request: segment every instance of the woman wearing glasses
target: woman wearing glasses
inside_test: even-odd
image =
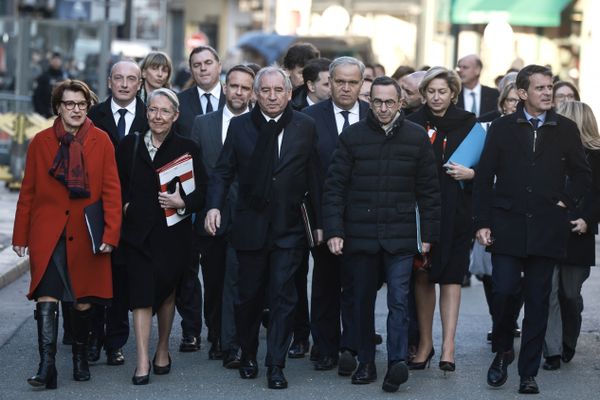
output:
[[[86,356],[92,303],[108,305],[112,296],[111,258],[109,254],[118,243],[121,223],[121,205],[120,188],[113,146],[107,134],[94,126],[86,114],[95,96],[84,82],[66,79],[53,90],[51,98],[52,109],[57,116],[52,127],[38,133],[29,144],[24,177],[16,211],[13,236],[13,250],[20,256],[30,255],[31,280],[28,297],[35,300],[40,360],[38,372],[27,381],[34,387],[57,388],[57,374],[55,361],[58,321],[57,301],[74,302],[71,314],[73,340],[73,377],[77,382],[91,379]],[[84,208],[101,200],[104,217],[104,231],[98,253],[94,254],[84,215]]]
[[[117,151],[117,159],[123,192],[123,219],[122,243],[129,279],[130,307],[133,311],[134,328],[136,340],[137,366],[132,381],[134,385],[148,384],[151,366],[148,351],[148,347],[153,313],[158,315],[158,342],[152,362],[154,375],[168,374],[172,365],[169,350],[169,338],[175,310],[175,288],[192,261],[192,222],[189,214],[200,210],[203,204],[207,180],[199,149],[195,143],[174,133],[171,128],[179,115],[179,104],[176,94],[169,89],[161,88],[152,92],[148,98],[147,116],[150,129],[144,135],[129,135],[124,138]],[[195,189],[186,193],[179,181],[172,181],[167,190],[161,190],[158,183],[157,169],[186,154],[191,155],[193,162],[193,180]],[[170,226],[167,224],[166,211],[184,218]]]
[[[440,298],[439,303],[443,334],[442,352],[439,364],[440,369],[447,371],[455,371],[455,336],[459,312],[462,280],[469,266],[469,255],[472,236],[471,223],[471,181],[475,174],[474,169],[447,161],[477,122],[474,114],[455,107],[461,88],[461,82],[456,72],[440,67],[433,67],[426,73],[419,87],[420,92],[426,102],[419,110],[410,115],[407,119],[419,124],[427,130],[434,149],[440,183],[442,207],[439,243],[433,245],[431,251],[432,261],[430,270],[420,270],[415,277],[415,294],[420,334],[419,346],[415,357],[409,364],[409,369],[424,369],[429,363],[434,354],[432,335],[432,324],[436,298],[435,283],[440,284]]]

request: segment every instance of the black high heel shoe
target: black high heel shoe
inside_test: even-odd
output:
[[[149,382],[149,378],[151,367],[151,365],[149,361],[148,368],[148,372],[146,375],[140,376],[136,376],[137,371],[137,367],[132,378],[132,381],[133,385],[147,385]]]
[[[447,372],[454,372],[456,368],[456,367],[454,362],[446,361],[441,361],[440,359],[439,365],[440,371],[441,369],[444,373],[445,376]]]
[[[431,360],[435,353],[433,346],[428,356],[425,361],[421,362],[417,362],[409,361],[407,364],[409,370],[424,370],[425,368],[429,368]]]
[[[154,374],[159,375],[165,375],[169,373],[171,368],[171,361],[170,354],[168,354],[168,364],[165,366],[158,366],[156,363],[156,353],[155,355],[152,364],[153,364],[153,368]]]

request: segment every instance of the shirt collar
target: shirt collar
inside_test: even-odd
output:
[[[219,99],[222,91],[220,82],[216,82],[218,83],[209,91],[204,91],[204,90],[197,86],[197,89],[200,97],[202,97],[205,93],[209,93],[216,98]]]
[[[480,95],[481,91],[481,84],[479,83],[472,89],[464,88],[466,95],[470,95],[471,92],[473,92],[478,96]]]
[[[111,110],[113,114],[117,113],[120,109],[125,108],[129,112],[134,115],[135,115],[136,109],[136,103],[137,99],[135,97],[126,107],[122,107],[115,102],[114,98],[111,97]]]
[[[309,96],[306,96],[306,101],[308,106],[310,106],[316,104],[315,102],[311,100]]]
[[[547,112],[545,112],[535,117],[531,115],[526,111],[525,107],[523,107],[523,111],[528,122],[529,120],[533,118],[537,118],[539,121],[538,126],[540,126],[544,124],[547,114]]]
[[[332,103],[334,111],[335,114],[339,113],[343,111],[347,111],[351,113],[352,114],[359,115],[359,101],[357,100],[353,106],[348,110],[340,109],[342,108],[338,107],[332,100]]]
[[[231,119],[236,116],[229,108],[227,104],[226,104],[223,109],[223,118],[227,120]],[[247,113],[249,110],[249,108],[247,106],[246,108],[240,115]]]

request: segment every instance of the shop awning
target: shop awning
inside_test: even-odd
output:
[[[560,26],[560,16],[563,9],[569,4],[571,0],[453,0],[452,4],[451,19],[453,24],[486,24],[496,17],[503,18],[510,24],[516,26],[553,27]]]

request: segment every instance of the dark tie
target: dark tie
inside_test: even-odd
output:
[[[124,138],[126,129],[126,125],[125,116],[127,112],[127,109],[119,109],[118,112],[120,115],[118,122],[117,127],[119,138],[120,140]]]
[[[345,110],[344,110],[340,112],[342,115],[344,119],[344,123],[342,129],[342,130],[346,128],[350,125],[349,122],[349,111]]]
[[[476,95],[474,92],[471,92],[470,95],[472,100],[471,111],[473,113],[477,116],[478,116],[477,110]]]
[[[536,140],[537,133],[533,133],[537,130],[540,120],[536,118],[532,118],[529,120],[533,128],[533,131],[535,131],[530,134],[530,145],[534,152],[535,152]]]
[[[206,93],[203,95],[206,99],[205,115],[206,114],[214,111],[213,110],[213,109],[211,101],[211,95],[210,93]]]

